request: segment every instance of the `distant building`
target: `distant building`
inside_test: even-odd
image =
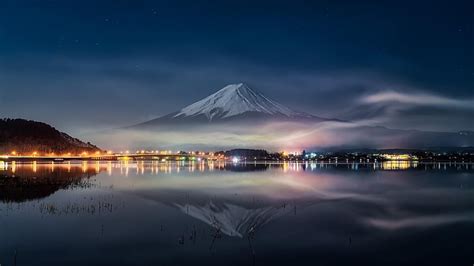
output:
[[[410,154],[382,154],[381,157],[387,160],[398,161],[410,161],[417,160],[419,159],[415,156]]]

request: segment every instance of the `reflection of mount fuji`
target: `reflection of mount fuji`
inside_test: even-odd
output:
[[[219,230],[223,233],[229,236],[233,236],[242,237],[253,231],[255,231],[262,227],[274,219],[279,217],[288,212],[291,208],[280,206],[281,207],[270,206],[255,208],[248,208],[230,203],[223,203],[217,204],[211,201],[203,205],[186,204],[182,205],[178,203],[174,204],[179,210]]]
[[[324,202],[331,199],[315,197],[311,199],[306,198],[305,200],[292,199],[287,201],[281,200],[270,199],[263,197],[244,196],[235,194],[231,196],[221,197],[211,197],[205,194],[190,195],[184,192],[173,191],[163,191],[151,194],[151,191],[144,191],[138,192],[139,196],[152,201],[158,202],[177,209],[181,212],[203,222],[229,236],[240,237],[244,237],[252,233],[257,231],[272,221],[286,214],[290,214],[295,212],[296,206],[300,209],[316,203]]]

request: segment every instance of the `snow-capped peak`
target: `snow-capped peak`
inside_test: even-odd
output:
[[[210,120],[214,118],[227,118],[248,112],[257,112],[272,115],[281,115],[289,117],[300,116],[302,115],[266,97],[260,93],[253,90],[243,83],[237,84],[230,84],[213,94],[203,99],[180,110],[174,117],[186,117],[204,115]]]

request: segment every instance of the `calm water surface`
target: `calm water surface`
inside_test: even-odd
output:
[[[474,164],[422,164],[394,163],[381,165],[347,164],[255,164],[239,165],[212,163],[198,163],[192,164],[145,162],[82,162],[66,164],[0,164],[0,265],[7,265],[464,265],[474,265]]]

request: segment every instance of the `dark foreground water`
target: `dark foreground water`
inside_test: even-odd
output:
[[[394,163],[381,165],[331,164],[230,165],[201,163],[186,164],[146,162],[130,163],[91,162],[74,164],[0,164],[0,265],[274,265],[474,265],[474,164],[422,164]]]

